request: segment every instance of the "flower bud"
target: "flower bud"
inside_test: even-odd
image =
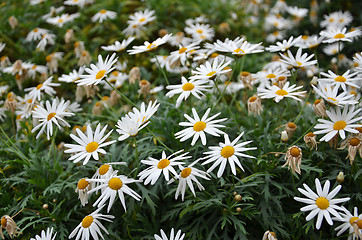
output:
[[[343,172],[339,172],[336,178],[336,179],[339,183],[343,183],[344,181],[344,173]]]
[[[283,132],[282,130],[281,137],[281,141],[285,143],[289,140],[289,138],[286,130],[284,130]]]
[[[234,199],[236,202],[240,202],[242,200],[242,196],[240,194],[236,194],[238,195],[235,195]]]

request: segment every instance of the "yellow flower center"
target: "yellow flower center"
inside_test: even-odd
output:
[[[277,95],[284,96],[288,95],[288,92],[282,89],[278,90],[275,92]]]
[[[214,53],[210,55],[210,58],[215,58],[220,54],[216,53]]]
[[[203,32],[203,30],[199,29],[197,29],[197,33],[202,34]]]
[[[211,71],[213,72],[209,72],[206,76],[210,77],[214,75],[216,72],[217,71]]]
[[[184,178],[188,177],[191,173],[192,169],[191,171],[191,168],[187,167],[188,168],[184,168],[181,172],[181,177]]]
[[[360,144],[360,140],[357,138],[352,138],[350,141],[350,145],[353,146],[358,146]]]
[[[92,223],[94,219],[92,216],[85,216],[87,217],[83,218],[82,222],[82,226],[83,228],[87,228],[90,227],[90,226]]]
[[[103,9],[101,10],[100,11],[101,14],[105,14],[107,11],[108,10]]]
[[[296,61],[297,65],[300,66],[302,65],[302,63],[298,61]]]
[[[302,39],[307,40],[308,38],[308,36],[307,35],[304,35],[303,34]]]
[[[157,48],[156,44],[152,43],[148,45],[147,48],[149,50],[153,50],[151,49]]]
[[[280,78],[279,76],[277,80],[282,82],[283,81],[287,78],[284,76],[280,76]]]
[[[108,171],[110,167],[110,165],[106,164],[102,165],[99,169],[99,174],[101,175],[105,175]]]
[[[5,217],[2,217],[1,219],[1,223],[2,227],[4,227],[5,229],[7,221]]]
[[[200,122],[196,122],[193,127],[193,130],[197,132],[203,131],[206,127],[206,123],[202,121],[198,121]]]
[[[231,146],[226,146],[222,148],[221,153],[220,153],[222,157],[227,158],[228,158],[234,155],[235,149]]]
[[[334,102],[336,102],[338,101],[334,98],[329,97],[326,99],[331,100]]]
[[[297,128],[297,125],[296,124],[292,122],[288,122],[287,126],[289,126],[287,127],[293,129]]]
[[[237,54],[245,53],[244,50],[240,49],[242,48],[238,48],[233,51]]]
[[[340,130],[344,129],[347,125],[347,123],[345,121],[341,120],[342,121],[338,121],[334,123],[333,128],[335,130]]]
[[[181,54],[185,52],[186,50],[187,52],[187,48],[185,47],[183,47],[179,49],[179,54]]]
[[[139,22],[143,22],[147,19],[143,17],[140,19],[139,18]]]
[[[308,137],[314,137],[316,135],[312,132],[308,132],[310,133],[306,134]]]
[[[100,70],[96,75],[96,79],[100,79],[104,77],[106,70]]]
[[[63,21],[63,19],[58,19],[58,23],[62,23]]]
[[[167,159],[161,159],[157,165],[158,169],[163,169],[167,167],[170,163],[171,162]]]
[[[91,142],[89,143],[88,143],[86,147],[86,151],[89,153],[93,152],[98,148],[99,144],[96,142]]]
[[[249,98],[249,102],[255,102],[253,101],[257,100],[257,97],[253,96]]]
[[[38,84],[36,88],[38,90],[44,85],[42,84]]]
[[[266,77],[270,79],[271,78],[275,78],[276,76],[277,75],[270,73],[272,74],[268,74]]]
[[[320,197],[316,200],[316,204],[318,207],[319,208],[323,210],[328,208],[329,206],[329,202],[326,198],[322,197]]]
[[[54,112],[49,114],[48,113],[47,120],[48,121],[49,121],[57,114]]]
[[[334,38],[337,39],[345,38],[345,35],[341,33],[339,33],[335,35]]]
[[[290,153],[293,157],[297,157],[300,156],[301,151],[300,150],[298,147],[292,147],[290,151]]]
[[[337,76],[335,79],[336,82],[345,82],[346,81],[345,77],[341,76]]]
[[[182,87],[183,90],[186,91],[192,91],[190,90],[194,89],[194,85],[191,83],[185,83]]]
[[[78,189],[84,189],[88,186],[89,182],[84,179],[86,178],[83,178],[79,180],[77,185]]]
[[[122,187],[123,183],[119,178],[113,177],[115,178],[111,178],[108,183],[108,185],[111,189],[115,190],[119,190]]]
[[[37,68],[37,65],[35,65],[30,69],[34,69],[33,70]]]
[[[351,217],[349,221],[352,226],[353,226],[353,222],[357,220],[358,219],[360,218],[357,217],[352,217],[352,219]]]

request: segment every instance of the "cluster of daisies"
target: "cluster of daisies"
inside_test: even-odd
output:
[[[194,146],[199,140],[204,147],[208,138],[224,137],[217,146],[211,146],[197,159],[183,149],[176,151],[169,149],[170,155],[163,151],[158,158],[151,156],[138,162],[135,177],[131,178],[115,166],[126,166],[125,162],[112,162],[101,165],[90,179],[86,177],[79,180],[76,189],[82,206],[86,206],[92,193],[99,198],[91,205],[97,209],[85,217],[68,237],[78,239],[103,238],[102,232],[109,233],[100,220],[111,222],[115,216],[100,214],[104,207],[109,213],[117,198],[126,212],[126,195],[140,202],[143,197],[132,188],[138,184],[153,185],[162,178],[170,185],[177,182],[175,197],[184,200],[187,187],[196,196],[194,183],[200,191],[206,190],[200,182],[210,180],[216,167],[216,178],[222,178],[228,164],[232,174],[237,176],[237,168],[244,170],[241,159],[255,157],[244,153],[257,148],[247,146],[252,141],[241,141],[244,132],[238,133],[233,140],[222,130],[228,118],[220,118],[221,113],[211,114],[218,102],[224,100],[224,94],[235,95],[242,89],[248,89],[251,93],[246,103],[249,114],[260,115],[263,110],[262,99],[272,99],[277,103],[291,99],[306,105],[313,92],[304,90],[302,85],[298,85],[297,78],[309,79],[315,93],[318,97],[311,106],[319,118],[314,126],[316,130],[303,137],[307,145],[317,146],[316,135],[324,135],[318,140],[328,142],[333,146],[338,146],[339,137],[343,139],[338,149],[348,148],[348,157],[352,165],[358,151],[362,157],[362,128],[360,112],[360,90],[362,78],[362,53],[356,53],[351,60],[341,52],[361,35],[359,28],[349,28],[353,20],[350,13],[341,11],[326,15],[319,25],[324,29],[317,35],[292,36],[286,39],[287,30],[298,26],[310,10],[289,6],[282,0],[277,0],[273,7],[255,0],[247,4],[245,11],[253,14],[247,23],[256,24],[258,20],[255,16],[262,7],[269,12],[265,19],[264,27],[268,34],[265,40],[272,45],[265,47],[261,43],[252,43],[244,37],[214,41],[215,31],[204,16],[186,20],[184,31],[170,33],[163,28],[158,39],[147,41],[126,51],[129,55],[148,54],[151,62],[164,74],[164,81],[152,88],[150,82],[141,79],[141,69],[135,66],[128,72],[127,62],[118,60],[118,54],[138,39],[144,39],[150,23],[156,20],[155,11],[146,9],[130,15],[127,22],[128,26],[121,32],[127,37],[110,45],[100,46],[103,51],[112,52],[104,58],[98,54],[98,61],[94,64],[84,42],[77,39],[76,29],[68,29],[63,37],[66,44],[73,43],[74,56],[78,60],[76,69],[55,79],[61,61],[66,53],[53,51],[46,56],[47,65],[39,65],[18,59],[12,64],[8,56],[2,56],[0,62],[0,72],[13,75],[18,88],[27,94],[18,97],[5,85],[0,87],[0,97],[5,96],[5,101],[1,101],[0,120],[6,120],[8,110],[16,115],[17,130],[21,129],[21,122],[31,118],[33,124],[32,133],[37,132],[36,138],[41,138],[44,133],[49,141],[58,132],[71,127],[68,120],[83,111],[79,103],[85,98],[95,98],[103,92],[109,92],[109,96],[104,96],[93,104],[92,115],[100,115],[104,109],[116,106],[121,98],[134,107],[114,124],[118,136],[113,140],[112,130],[108,131],[108,126],[86,122],[83,128],[75,125],[69,137],[77,143],[64,143],[65,153],[70,154],[69,160],[76,163],[83,161],[84,166],[92,160],[99,161],[107,152],[105,147],[115,144],[123,144],[124,140],[131,138],[135,140],[141,130],[147,131],[152,117],[161,107],[157,100],[142,103],[139,108],[122,91],[122,85],[139,83],[139,94],[145,96],[167,89],[166,96],[173,100],[176,108],[182,109],[181,105],[188,99],[204,99],[208,95],[213,97],[214,104],[203,113],[191,107],[191,114],[184,113],[185,121],[178,124],[182,129],[173,136],[181,142],[191,140],[189,145]],[[350,200],[348,198],[334,199],[342,186],[337,186],[329,193],[330,182],[326,180],[323,190],[319,179],[315,179],[317,194],[304,183],[304,189],[298,189],[306,198],[295,197],[296,201],[308,204],[300,211],[311,211],[306,218],[307,222],[317,216],[316,229],[320,228],[324,218],[332,226],[334,220],[343,223],[335,229],[339,235],[348,230],[351,238],[361,237],[362,218],[356,207],[353,214],[337,204]],[[25,42],[36,42],[36,50],[46,52],[61,38],[47,29],[36,27],[25,36]],[[235,80],[233,77],[241,62],[253,54],[265,52],[276,53],[271,62],[255,73],[241,71]],[[47,23],[62,28],[82,16],[80,12],[70,14],[64,12],[65,6],[49,9],[50,13],[41,18]],[[293,145],[286,154],[286,164],[292,171],[301,174],[301,149]],[[90,19],[97,24],[102,24],[109,19],[116,22],[117,12],[101,9]],[[324,44],[323,53],[332,57],[330,70],[322,70],[318,65],[316,48]],[[73,86],[75,90],[75,101],[57,97],[57,89],[61,84]],[[94,0],[65,0],[64,5],[77,6],[81,9],[92,4]],[[1,219],[2,226],[9,226],[7,232],[15,234],[16,226],[10,217]],[[311,1],[310,20],[317,25],[316,15],[318,7],[317,1]],[[53,229],[48,229],[35,239],[54,239]],[[180,230],[176,232],[172,228],[169,238],[181,240],[186,236]],[[179,84],[170,84],[166,74],[180,74]],[[22,88],[27,79],[39,82],[31,87]],[[219,26],[219,31],[230,32],[230,26],[224,23]],[[265,239],[276,239],[274,233],[267,231],[264,235]],[[287,140],[296,125],[288,124]],[[155,234],[155,239],[167,239],[165,232],[161,229],[161,237]],[[161,46],[167,44],[171,51],[157,51]],[[41,4],[42,0],[31,0],[32,5]],[[5,43],[0,43],[0,54],[6,47]],[[203,170],[202,165],[209,165],[207,171]],[[12,19],[11,24],[16,27],[16,21]]]

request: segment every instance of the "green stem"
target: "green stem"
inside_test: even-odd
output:
[[[30,165],[30,160],[24,155],[22,151],[20,151],[16,145],[12,141],[8,136],[1,126],[0,125],[0,130],[5,137],[11,144],[13,147],[10,146],[7,142],[2,139],[1,139],[9,148],[13,148],[14,149],[13,151],[23,160],[29,165]]]
[[[134,141],[135,153],[135,161],[137,162],[137,166],[136,171],[134,177],[135,178],[136,178],[139,171],[139,161],[140,163],[138,153],[137,142],[136,137],[134,137]]]
[[[126,102],[132,105],[137,108],[137,105],[134,103],[127,97],[117,89],[106,79],[104,79],[110,87],[114,90],[122,97],[123,97]]]
[[[167,85],[171,85],[170,84],[167,77],[163,67],[161,67],[161,66],[156,55],[153,57],[155,58],[159,68],[161,70],[164,77],[166,81]]]
[[[311,94],[312,90],[310,89],[306,99],[305,100],[304,104],[303,105],[301,110],[298,115],[294,121],[295,124],[299,119],[299,118],[301,115],[306,105]]]
[[[159,141],[159,137],[158,139],[153,132],[147,127],[146,128],[157,141],[164,147],[169,151],[172,153],[173,153],[175,152],[171,149],[160,140]]]

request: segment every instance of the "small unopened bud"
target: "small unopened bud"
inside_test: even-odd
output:
[[[217,30],[219,30],[217,31],[223,34],[225,34],[231,31],[230,26],[227,22],[224,22],[219,25]]]
[[[343,172],[339,172],[336,178],[336,179],[339,183],[343,183],[344,181],[344,173]]]
[[[281,141],[285,143],[288,142],[289,138],[286,130],[285,130],[281,132]]]
[[[47,205],[49,204],[43,204],[42,208],[45,210],[47,210],[49,206]]]
[[[236,202],[240,202],[242,200],[242,196],[240,194],[236,194],[238,195],[235,195],[234,199]]]
[[[58,201],[55,199],[53,199],[52,202],[55,203]]]
[[[159,36],[162,37],[164,37],[167,33],[168,35],[168,31],[165,29],[160,29],[158,32]]]
[[[237,193],[235,190],[233,193],[234,196],[238,194]]]
[[[236,210],[236,212],[241,212],[243,210],[239,207],[237,207]]]

